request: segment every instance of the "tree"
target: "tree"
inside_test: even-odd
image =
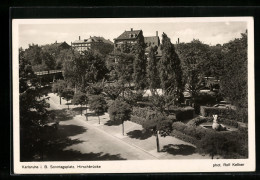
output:
[[[146,84],[146,64],[145,49],[144,38],[140,38],[136,41],[138,42],[134,45],[131,53],[134,54],[133,70],[133,81],[135,85],[135,89],[138,90],[142,90],[145,88]]]
[[[42,64],[42,58],[41,56],[42,50],[38,45],[33,44],[29,45],[29,48],[24,51],[24,57],[32,66]]]
[[[202,84],[204,81],[204,77],[212,75],[211,70],[213,65],[211,60],[210,56],[213,56],[210,53],[210,49],[209,45],[204,44],[198,40],[194,40],[189,43],[183,43],[176,45],[176,50],[181,60],[182,67],[185,87],[185,90],[189,92],[192,98],[192,102],[194,103],[198,95],[201,88],[203,87]]]
[[[72,99],[74,94],[74,91],[72,89],[68,88],[67,88],[63,90],[61,94],[61,95],[67,102],[68,108],[69,110],[69,105],[68,101]]]
[[[115,66],[115,70],[118,78],[118,82],[122,84],[122,85],[129,84],[129,87],[132,80],[132,75],[134,71],[133,68],[134,56],[131,54],[122,53],[118,53],[114,55],[115,57],[115,62],[116,60]]]
[[[169,93],[173,94],[175,99],[177,99],[177,102],[180,104],[183,98],[183,94],[182,93],[183,89],[182,76],[182,72],[180,60],[178,56],[175,51],[175,49],[173,45],[170,41],[170,40],[165,33],[163,33],[162,38],[162,47],[161,45],[162,52],[162,56],[159,62],[159,74],[161,82],[161,84],[165,94],[169,94]]]
[[[99,83],[90,84],[86,89],[87,93],[91,95],[100,95],[103,91],[104,87],[103,82],[97,82]]]
[[[63,91],[67,88],[67,84],[66,81],[62,80],[58,80],[58,81],[53,83],[52,90],[53,93],[57,93],[57,94],[60,98],[60,103],[61,105],[61,100]]]
[[[155,50],[157,47],[156,48],[150,47],[150,50],[148,56],[147,71],[147,82],[148,80],[150,90],[153,96],[155,89],[159,86],[157,85],[161,82],[158,79],[158,78],[157,61],[155,53]]]
[[[220,78],[220,91],[224,97],[237,107],[238,116],[236,117],[244,122],[246,122],[248,118],[248,78],[248,73],[247,66],[248,62],[247,53],[248,49],[247,40],[247,33],[243,33],[241,38],[231,41],[223,45],[223,52],[224,56],[223,63],[224,63],[223,74]]]
[[[106,112],[107,108],[107,105],[105,100],[103,96],[101,95],[92,95],[91,97],[90,95],[89,104],[89,108],[90,110],[95,112],[98,117],[99,121],[99,125],[100,123],[100,118],[99,116],[105,112]]]
[[[159,139],[159,134],[164,137],[166,137],[172,130],[172,126],[171,128],[172,121],[167,118],[166,116],[161,114],[162,113],[156,112],[154,114],[149,116],[149,118],[147,118],[143,125],[142,125],[144,129],[148,130],[154,132],[152,133],[156,136],[156,140],[157,152],[160,152]]]
[[[44,127],[48,121],[49,114],[46,108],[50,106],[46,101],[47,97],[45,97],[46,93],[45,95],[41,90],[41,88],[38,77],[33,72],[30,60],[26,59],[24,51],[20,47],[19,52],[19,80],[20,88],[19,86],[20,122],[20,137],[21,147],[20,145],[21,153],[21,161],[28,161],[32,160],[34,156],[39,155],[42,157],[42,149],[41,145],[42,137],[42,131]]]
[[[106,67],[105,60],[101,55],[92,51],[85,51],[80,54],[75,52],[76,51],[72,51],[72,56],[68,56],[68,59],[66,59],[63,66],[64,74],[65,79],[67,79],[75,85],[80,86],[81,90],[84,91],[87,85],[87,83],[95,83],[100,81],[106,78],[108,71]]]
[[[54,58],[50,53],[46,52],[42,51],[44,52],[41,52],[42,64],[46,66],[46,70],[51,70],[55,68],[56,63]]]
[[[72,103],[76,105],[81,105],[81,116],[82,114],[82,105],[87,105],[88,100],[86,94],[82,92],[78,91],[80,92],[75,93],[72,100]]]
[[[210,64],[206,66],[205,69],[210,69],[210,76],[212,76],[219,80],[220,78],[223,74],[224,64],[223,59],[224,61],[224,55],[222,51],[223,50],[222,46],[218,45],[214,46],[211,46],[210,49],[210,56],[209,54],[210,61],[207,63]],[[206,62],[205,63],[206,65]]]
[[[105,87],[103,89],[103,93],[108,97],[113,100],[116,100],[120,95],[123,91],[124,90],[122,85],[121,85],[117,83],[112,84],[112,85],[108,83],[107,83]]]
[[[112,44],[104,43],[100,43],[98,44],[93,44],[91,48],[92,49],[103,55],[107,55],[112,52],[114,48],[113,43]]]
[[[110,120],[115,121],[120,121],[122,125],[122,133],[124,136],[124,121],[126,121],[130,119],[132,110],[130,105],[127,103],[119,100],[115,100],[111,105],[108,110],[109,114]]]

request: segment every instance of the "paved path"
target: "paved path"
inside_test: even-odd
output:
[[[83,154],[94,153],[99,153],[105,156],[109,159],[145,160],[160,159],[209,159],[209,156],[203,156],[195,152],[196,148],[195,146],[173,137],[160,137],[160,149],[163,151],[159,153],[156,150],[156,142],[155,137],[150,134],[143,132],[143,128],[138,124],[128,121],[124,122],[125,134],[122,136],[122,126],[119,124],[114,124],[110,121],[107,113],[100,117],[102,123],[98,124],[98,117],[96,116],[90,115],[87,122],[85,116],[81,116],[80,114],[60,122],[61,132],[62,130],[62,126],[69,126],[82,127],[86,129],[84,132],[78,133],[74,133],[73,136],[68,137],[73,140],[76,139],[81,141],[81,143],[70,145],[63,150],[71,150],[78,151]],[[63,110],[68,108],[63,99],[61,106],[59,103],[59,97],[51,93],[48,95],[50,96],[50,109],[58,109]],[[70,105],[70,109],[76,108],[77,110],[78,106]],[[92,113],[89,110],[88,113]]]

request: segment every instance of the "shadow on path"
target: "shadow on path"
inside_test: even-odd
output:
[[[57,136],[59,136],[59,138],[65,138],[70,136],[74,136],[80,134],[81,134],[87,131],[87,129],[81,126],[73,125],[59,125],[58,132],[57,131]]]
[[[82,109],[82,111],[87,109],[87,108],[83,106],[84,107],[75,107],[70,109],[73,111],[77,111],[81,112]]]
[[[66,109],[59,109],[57,110],[50,110],[50,114],[51,113],[55,115],[55,120],[60,121],[65,121],[70,120],[74,117],[72,115],[68,113]]]
[[[144,140],[152,136],[153,134],[151,132],[147,131],[138,130],[134,130],[127,133],[127,134],[130,138],[141,139],[139,140]]]
[[[102,114],[97,115],[96,113],[92,112],[88,112],[87,115],[90,116],[96,117],[104,115],[104,113]]]
[[[92,153],[86,153],[82,154],[81,152],[72,150],[65,150],[63,151],[55,152],[51,154],[47,155],[49,156],[45,158],[44,161],[90,161],[107,160],[127,160],[123,158],[118,154],[114,155],[109,154],[105,154],[101,152],[100,153],[96,153],[90,152]]]
[[[109,120],[103,125],[112,126],[116,126],[121,125],[121,121],[115,121]]]
[[[74,150],[70,150],[70,146],[86,142],[78,139],[70,139],[69,137],[84,133],[88,130],[82,126],[72,125],[59,125],[58,129],[49,129],[48,131],[44,130],[40,134],[40,136],[31,138],[30,139],[22,138],[21,141],[22,145],[21,146],[21,161],[24,162],[29,161],[27,162],[46,161],[77,161],[112,160],[126,160],[119,155],[121,154],[116,154],[112,155],[107,153],[106,155],[102,152],[94,153],[95,152],[86,153],[82,153],[79,151]],[[65,150],[66,147],[68,150]]]
[[[188,145],[180,144],[182,145],[179,145],[169,144],[162,147],[164,148],[160,151],[165,152],[166,152],[173,155],[190,155],[196,152],[196,148],[192,146]]]

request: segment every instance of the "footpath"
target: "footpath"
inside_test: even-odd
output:
[[[115,124],[110,121],[108,113],[106,113],[100,117],[100,124],[97,116],[94,116],[94,113],[88,110],[88,121],[85,116],[86,111],[84,110],[82,115],[77,115],[73,117],[73,121],[78,121],[84,126],[95,129],[108,136],[115,138],[116,141],[120,141],[129,145],[142,151],[148,155],[148,154],[155,159],[210,159],[209,155],[201,155],[196,152],[196,147],[191,144],[171,136],[163,137],[159,137],[160,147],[160,152],[157,152],[156,143],[156,137],[144,131],[141,125],[137,124],[133,122],[129,121],[124,122],[124,136],[122,133],[122,124]],[[59,97],[51,93],[50,95],[49,93],[51,106],[57,109],[63,109],[67,108],[66,102],[63,100],[61,106],[59,103]],[[78,108],[81,106],[70,105],[70,109],[74,108]]]

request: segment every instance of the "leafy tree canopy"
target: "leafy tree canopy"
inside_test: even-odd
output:
[[[95,111],[95,113],[99,114],[97,115],[104,113],[107,109],[107,105],[105,100],[103,96],[101,95],[92,95],[91,97],[90,95],[89,102],[89,108],[91,111]]]
[[[126,121],[130,119],[132,110],[130,105],[127,103],[123,101],[119,100],[115,100],[110,106],[108,110],[110,118],[113,121],[118,121],[122,122]]]

